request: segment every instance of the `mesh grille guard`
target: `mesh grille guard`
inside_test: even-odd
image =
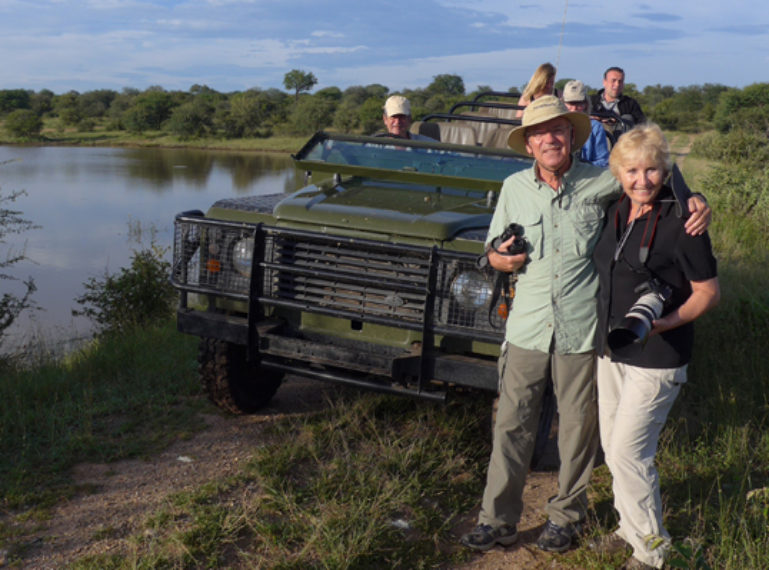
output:
[[[269,306],[282,307],[389,326],[497,343],[502,341],[503,321],[489,307],[490,298],[481,306],[461,306],[450,292],[457,275],[470,272],[478,273],[474,255],[431,248],[331,235],[315,232],[208,219],[195,215],[179,214],[175,222],[172,284],[184,292],[208,294]],[[247,243],[255,251],[249,266],[242,261],[238,264],[236,255]],[[493,274],[484,276],[493,287]]]

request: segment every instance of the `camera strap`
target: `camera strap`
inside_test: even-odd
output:
[[[652,210],[647,217],[639,249],[639,261],[645,268],[649,255],[649,251],[653,241],[661,214],[661,204],[656,200],[652,205]],[[618,261],[621,256],[626,243],[631,233],[637,218],[633,218],[627,226],[619,240],[615,250],[614,261]],[[615,228],[619,229],[620,225],[620,208],[618,204],[615,214]],[[620,205],[626,196],[624,193],[620,200]],[[649,232],[649,227],[651,223],[651,232]],[[652,224],[652,217],[654,220]],[[649,236],[647,242],[647,235]]]

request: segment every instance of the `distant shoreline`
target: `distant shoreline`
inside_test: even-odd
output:
[[[119,131],[95,131],[91,132],[51,133],[43,132],[44,138],[37,140],[24,141],[0,139],[0,146],[69,146],[131,148],[195,149],[213,151],[242,152],[293,153],[298,151],[308,139],[308,136],[280,136],[264,138],[216,139],[193,139],[181,142],[178,138],[161,133],[134,135]]]

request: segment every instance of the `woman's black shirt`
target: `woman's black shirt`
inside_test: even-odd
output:
[[[694,327],[692,323],[650,337],[643,351],[636,357],[623,359],[611,354],[606,342],[608,332],[621,323],[625,314],[641,295],[635,291],[636,287],[654,276],[671,287],[673,293],[663,312],[663,316],[683,304],[691,293],[690,281],[703,281],[716,277],[717,269],[708,234],[689,236],[684,229],[684,219],[678,217],[674,197],[669,187],[663,185],[651,212],[635,220],[621,248],[619,246],[627,229],[631,201],[625,196],[610,206],[606,218],[605,226],[592,256],[599,276],[598,323],[596,346],[599,355],[610,355],[613,361],[619,361],[645,368],[674,368],[688,363],[691,357]],[[641,259],[642,244],[649,247],[645,264]]]

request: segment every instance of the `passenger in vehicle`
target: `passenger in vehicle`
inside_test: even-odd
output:
[[[606,132],[601,122],[591,118],[591,133],[580,151],[580,160],[602,167],[607,167],[609,163],[609,149]],[[578,80],[571,80],[564,85],[562,99],[566,107],[570,111],[590,114],[590,101],[587,95],[587,89],[583,82]]]
[[[600,439],[613,480],[614,505],[619,515],[619,526],[616,531],[595,541],[593,549],[608,554],[632,547],[633,555],[622,568],[661,569],[671,545],[670,536],[663,525],[663,507],[655,458],[660,432],[687,376],[687,366],[693,350],[695,320],[718,303],[720,296],[716,262],[708,235],[692,236],[686,234],[671,187],[664,183],[672,166],[670,148],[658,125],[645,123],[624,134],[611,152],[610,169],[623,186],[624,195],[608,209],[606,224],[594,250],[593,257],[599,278],[597,353],[597,383]]]
[[[507,143],[516,152],[534,157],[532,167],[505,178],[492,219],[487,240],[487,255],[490,266],[503,273],[517,272],[516,295],[505,326],[505,339],[500,356],[499,404],[495,421],[491,456],[477,527],[460,539],[463,545],[476,550],[488,550],[497,544],[512,545],[518,538],[518,525],[523,509],[523,490],[535,444],[536,429],[546,386],[552,380],[559,412],[558,447],[560,459],[557,494],[545,505],[548,520],[536,543],[538,548],[554,552],[565,552],[580,535],[587,513],[587,488],[599,443],[595,379],[595,350],[597,280],[591,254],[603,224],[605,206],[621,195],[621,187],[610,171],[575,160],[573,154],[591,134],[590,118],[584,113],[569,112],[557,96],[542,96],[526,107],[521,126],[512,130]],[[491,244],[512,222],[521,225],[528,244],[526,254],[506,254],[515,236],[495,248]],[[703,233],[709,221],[710,210],[700,198],[688,201],[692,215],[685,224],[688,232]]]
[[[383,109],[383,121],[388,133],[382,133],[382,135],[414,140],[428,141],[432,141],[435,139],[419,134],[409,132],[412,122],[410,101],[405,97],[398,95],[393,95],[388,98],[385,103]]]
[[[638,102],[634,99],[623,94],[625,78],[625,73],[623,69],[618,67],[610,67],[605,72],[603,78],[603,88],[590,97],[592,109],[597,110],[605,110],[631,123],[631,127],[645,122],[646,118]],[[607,122],[604,118],[601,122]]]
[[[543,63],[536,69],[520,97],[517,104],[521,106],[529,105],[533,101],[541,96],[557,94],[554,89],[556,70],[554,66],[550,63]],[[524,110],[519,108],[516,113],[516,118],[522,117]]]

